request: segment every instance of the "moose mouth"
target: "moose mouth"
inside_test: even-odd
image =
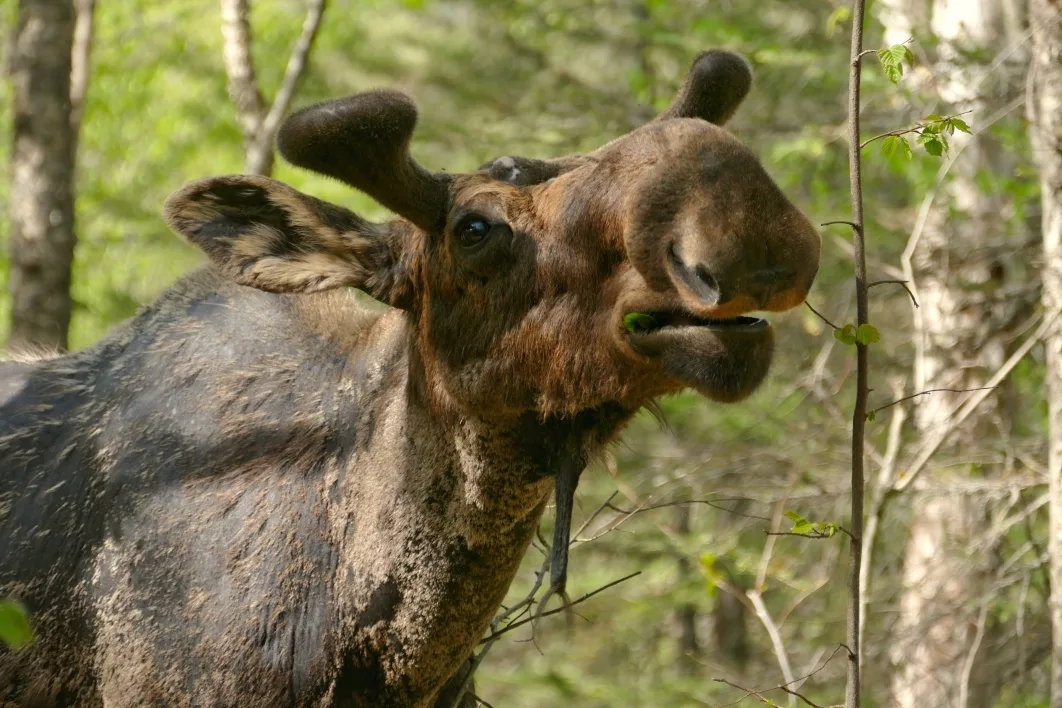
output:
[[[701,317],[685,311],[677,310],[642,313],[630,313],[624,317],[624,324],[629,334],[636,337],[662,332],[669,329],[684,328],[696,328],[714,331],[752,334],[769,329],[769,323],[761,318],[746,316],[739,316],[732,318],[711,318]]]
[[[728,318],[712,318],[699,316],[682,309],[662,309],[632,312],[622,318],[626,343],[634,353],[649,359],[666,379],[683,387],[690,387],[718,402],[735,402],[747,397],[762,383],[769,369],[773,353],[773,329],[766,319],[745,315]]]

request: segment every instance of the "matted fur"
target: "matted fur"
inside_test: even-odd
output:
[[[615,440],[631,416],[659,396],[689,387],[722,402],[742,399],[761,383],[770,363],[774,335],[766,325],[715,322],[759,309],[781,311],[801,303],[817,271],[819,236],[737,139],[721,128],[749,89],[749,66],[737,55],[714,51],[698,57],[677,100],[661,118],[589,154],[548,160],[503,156],[468,174],[430,173],[408,155],[417,112],[408,96],[382,90],[308,108],[287,120],[278,147],[290,161],[360,188],[401,216],[382,225],[260,176],[217,177],[190,184],[166,201],[166,221],[207,253],[213,265],[187,276],[95,346],[69,356],[0,364],[0,596],[18,596],[33,613],[40,641],[20,654],[0,650],[0,704],[3,708],[185,706],[264,708],[304,706],[450,707],[466,662],[503,598],[554,488],[569,503],[582,468]],[[346,288],[357,287],[390,306],[381,312],[360,308]],[[652,313],[655,326],[629,333],[624,316]]]

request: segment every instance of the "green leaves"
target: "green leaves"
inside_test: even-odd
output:
[[[6,644],[11,650],[18,650],[30,645],[34,639],[34,634],[28,613],[21,604],[13,600],[0,600],[0,643]]]
[[[881,152],[889,160],[901,152],[908,160],[913,157],[912,149],[905,134],[917,134],[916,143],[924,148],[928,154],[938,158],[949,151],[948,135],[954,135],[956,131],[967,133],[971,132],[969,125],[957,116],[942,116],[934,114],[925,117],[917,126],[909,129],[896,131],[871,139],[871,141],[882,138]]]
[[[948,117],[932,114],[924,119],[917,141],[931,155],[939,157],[950,150],[946,135],[954,135],[956,131],[969,134],[971,132],[967,123],[958,117]]]
[[[909,65],[914,63],[914,57],[905,44],[898,44],[887,48],[879,49],[877,55],[883,70],[887,78],[894,83],[898,83],[903,74],[903,62],[906,61]]]
[[[906,138],[902,136],[890,135],[885,137],[882,143],[881,151],[884,156],[891,159],[898,151],[902,151],[903,155],[908,159],[913,158],[913,152]]]
[[[825,522],[812,522],[808,520],[795,511],[788,511],[783,515],[793,522],[793,526],[789,533],[805,536],[812,538],[829,538],[835,535],[840,529],[839,525]]]
[[[651,315],[643,313],[632,312],[624,316],[623,321],[625,327],[629,333],[634,333],[645,332],[651,329],[655,326],[656,322],[655,318]]]
[[[873,326],[869,324],[862,324],[857,327],[853,324],[849,323],[842,327],[834,330],[835,339],[847,345],[853,345],[857,344],[868,345],[880,341],[880,332]]]
[[[855,333],[856,341],[861,344],[867,345],[879,342],[880,340],[880,333],[875,327],[869,324],[860,324]]]

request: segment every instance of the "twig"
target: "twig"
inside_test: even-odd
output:
[[[887,284],[897,284],[902,286],[909,296],[915,308],[919,308],[918,302],[913,292],[908,286],[907,281],[896,279],[888,279],[886,280],[880,280],[872,282],[868,284],[868,290],[878,285]]]
[[[759,590],[749,590],[746,594],[751,602],[758,618],[768,633],[786,685],[794,683],[795,681],[789,660],[788,654],[777,626],[764,603]]]
[[[780,685],[764,691],[757,691],[752,689],[748,689],[723,678],[712,678],[713,681],[725,684],[738,690],[744,691],[747,697],[751,696],[756,698],[766,705],[776,705],[773,701],[765,697],[764,694],[770,691],[780,690],[803,701],[804,703],[812,708],[826,708],[812,701],[797,691],[784,685]]]
[[[861,230],[862,227],[858,224],[852,221],[844,220],[834,220],[832,221],[824,222],[820,224],[820,226],[841,225],[841,224],[850,226],[857,231]]]
[[[840,329],[835,325],[823,315],[814,308],[806,299],[804,304],[808,307],[809,311],[810,310],[824,322],[834,330]]]
[[[625,576],[610,582],[572,601],[563,607],[559,607],[553,610],[541,613],[540,617],[545,617],[559,613],[583,602],[608,589],[640,575],[643,571],[636,571]],[[487,637],[481,640],[478,644],[483,644],[495,641],[503,635],[526,624],[536,621],[537,616],[527,618],[510,624]]]
[[[976,391],[997,389],[999,386],[988,386],[966,389],[944,388],[936,388],[923,391],[895,400],[887,404],[874,409],[868,412],[868,416],[876,413],[898,404],[917,397],[937,392],[967,393]]]
[[[864,442],[868,391],[868,350],[865,344],[857,342],[856,399],[852,418],[851,519],[850,560],[848,578],[848,608],[846,626],[846,636],[849,649],[845,696],[846,708],[859,708],[861,695],[860,656],[850,648],[860,648],[860,615],[862,604],[859,592],[862,556],[861,536],[863,532],[864,496]],[[849,156],[850,185],[852,208],[853,242],[856,288],[857,326],[868,324],[868,294],[866,272],[865,239],[861,180],[860,103],[861,61],[865,0],[854,0],[853,5],[848,102]]]
[[[976,635],[964,661],[960,686],[958,706],[962,708],[969,708],[969,685],[977,654],[982,644],[986,628],[989,605],[985,602],[980,609],[977,624]]]
[[[756,697],[763,702],[767,702],[763,695],[773,691],[782,690],[798,698],[813,708],[825,708],[814,703],[801,694],[788,687],[794,684],[801,685],[808,679],[825,669],[835,656],[842,648],[847,649],[847,645],[839,644],[834,649],[830,656],[817,668],[791,682],[762,690],[749,689],[722,678],[712,678],[713,681],[725,684],[744,692],[745,696],[735,703],[725,704],[729,706],[734,705],[745,697],[752,696]]]

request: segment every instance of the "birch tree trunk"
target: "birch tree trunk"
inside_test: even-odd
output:
[[[1039,170],[1042,197],[1043,279],[1042,298],[1046,317],[1056,316],[1054,331],[1045,338],[1049,436],[1048,468],[1050,503],[1050,524],[1049,553],[1050,558],[1052,646],[1051,708],[1062,708],[1062,322],[1062,181],[1062,0],[1030,0],[1030,26],[1032,30],[1032,53],[1029,72],[1027,112],[1030,120],[1033,154]]]
[[[74,179],[75,127],[71,121],[71,71],[76,9],[70,0],[20,0],[18,21],[10,62],[14,99],[14,125],[11,164],[11,286],[12,299],[10,348],[65,349],[71,312],[70,283],[75,240],[74,223]]]
[[[915,484],[895,638],[892,647],[892,700],[898,708],[983,706],[984,692],[977,689],[995,682],[977,669],[986,628],[986,616],[978,602],[991,562],[986,551],[971,552],[985,521],[986,500],[956,490],[973,467],[986,476],[998,473],[978,460],[978,440],[998,439],[1006,424],[993,395],[951,439],[944,452],[955,461],[950,466],[927,470]],[[926,217],[919,237],[908,247],[908,266],[921,307],[915,313],[916,355],[913,392],[935,389],[967,390],[981,386],[1006,358],[1000,330],[1001,313],[992,293],[1003,284],[994,252],[1006,237],[1003,196],[980,188],[976,175],[985,170],[1008,170],[1008,158],[989,135],[954,135],[951,147],[954,164]],[[1012,14],[999,0],[935,0],[930,7],[907,0],[888,1],[881,16],[892,25],[885,42],[900,43],[928,24],[939,43],[934,64],[924,79],[947,105],[934,113],[970,112],[963,117],[975,128],[988,113],[982,99],[991,64],[967,60],[971,53],[1002,49],[1017,33]],[[942,391],[920,398],[912,419],[922,438],[941,427],[966,395]]]

